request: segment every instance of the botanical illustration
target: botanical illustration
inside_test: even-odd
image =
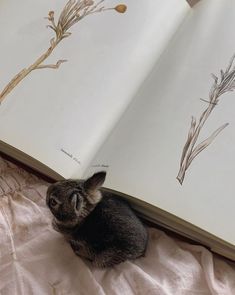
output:
[[[214,81],[210,91],[208,100],[200,99],[208,104],[208,105],[201,115],[198,121],[192,115],[191,124],[189,130],[187,139],[183,149],[181,158],[180,163],[180,168],[177,177],[177,179],[182,186],[185,177],[186,171],[189,167],[196,156],[211,144],[211,143],[217,136],[229,123],[225,123],[217,129],[206,139],[199,143],[198,142],[198,138],[202,129],[215,107],[218,106],[219,100],[222,95],[235,89],[235,66],[234,64],[235,54],[231,59],[225,71],[221,70],[220,73],[220,78],[212,74]]]
[[[28,67],[23,69],[17,74],[13,78],[5,87],[0,94],[0,105],[8,94],[28,75],[33,71],[36,70],[48,68],[53,69],[58,69],[62,63],[67,61],[62,59],[53,64],[44,64],[44,61],[49,57],[60,42],[71,35],[69,29],[85,17],[92,14],[102,12],[109,10],[114,10],[119,13],[124,13],[127,8],[125,4],[120,4],[115,7],[111,8],[106,8],[103,4],[105,0],[98,1],[94,0],[69,0],[60,14],[56,23],[54,11],[49,11],[48,16],[45,18],[49,21],[49,25],[47,27],[53,30],[55,35],[50,41],[50,47],[32,64]]]

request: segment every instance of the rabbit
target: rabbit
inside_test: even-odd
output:
[[[146,228],[127,202],[111,193],[104,192],[100,189],[105,180],[106,172],[101,171],[96,173],[86,180],[63,180],[50,185],[47,190],[46,203],[54,217],[52,222],[54,229],[61,233],[70,244],[75,254],[90,261],[96,267],[102,268],[111,267],[127,260],[132,260],[145,255],[148,239],[148,233]]]

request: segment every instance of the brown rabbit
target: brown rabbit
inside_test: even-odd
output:
[[[91,177],[84,181],[74,180],[68,180],[60,181],[49,186],[47,193],[47,204],[54,216],[53,224],[55,229],[64,235],[77,255],[90,260],[92,264],[98,267],[110,267],[129,259],[135,259],[145,254],[148,238],[147,230],[127,203],[111,194],[101,192],[100,189],[104,182],[106,176],[106,172],[98,172]]]

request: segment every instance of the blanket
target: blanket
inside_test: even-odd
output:
[[[166,235],[163,231],[153,228],[148,228],[150,239],[148,245],[146,256],[134,261],[128,261],[109,269],[97,269],[75,255],[69,245],[59,233],[55,232],[51,226],[51,215],[45,204],[45,197],[48,184],[42,180],[19,167],[5,160],[0,157],[0,295],[101,295],[130,295],[134,294],[143,295],[200,295],[235,295],[235,267],[231,264],[214,255],[202,246],[192,245]]]

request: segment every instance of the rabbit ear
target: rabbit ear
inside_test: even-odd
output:
[[[85,181],[84,184],[84,188],[88,193],[92,193],[100,189],[104,182],[106,177],[106,172],[102,171],[97,173],[96,173]]]

